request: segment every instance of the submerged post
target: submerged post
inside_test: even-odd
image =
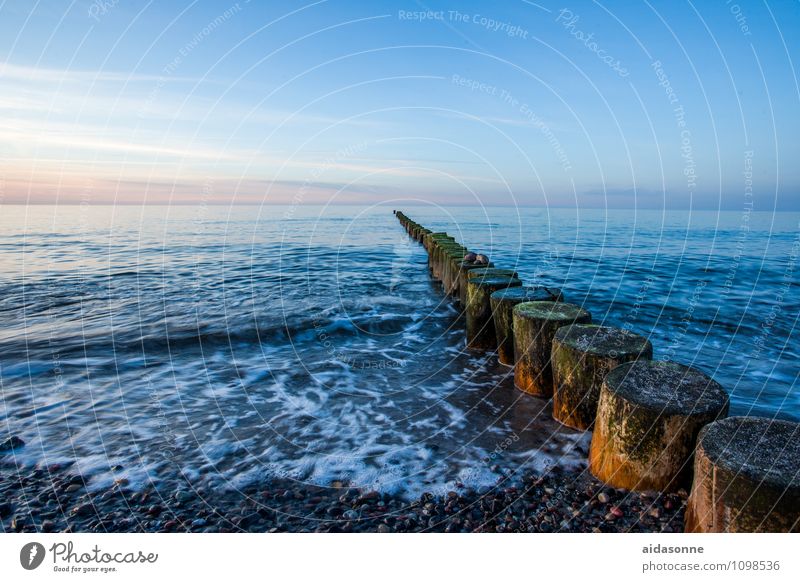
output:
[[[800,424],[767,418],[747,417],[731,417],[711,423],[702,429],[698,438],[694,462],[694,480],[686,511],[685,528],[687,532],[800,532]]]

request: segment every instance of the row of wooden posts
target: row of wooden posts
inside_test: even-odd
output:
[[[541,286],[525,287],[516,270],[497,267],[484,255],[473,253],[445,232],[433,232],[398,211],[393,211],[411,237],[422,244],[428,253],[431,275],[442,283],[444,292],[465,311],[467,348],[495,352],[500,362],[514,367],[514,383],[518,389],[537,397],[552,398],[554,419],[578,430],[593,430],[589,459],[590,473],[609,485],[630,490],[673,491],[683,487],[690,491],[685,520],[687,532],[767,531],[779,532],[800,531],[800,423],[757,417],[728,417],[729,397],[720,385],[701,371],[674,362],[652,360],[654,350],[649,340],[628,330],[592,324],[592,315],[580,306],[566,302],[560,290]]]

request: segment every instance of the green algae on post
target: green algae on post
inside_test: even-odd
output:
[[[513,366],[515,361],[514,355],[513,322],[513,309],[518,303],[537,301],[563,301],[563,295],[560,289],[538,286],[534,287],[516,287],[497,291],[491,295],[490,300],[498,346],[498,360],[503,364]]]
[[[692,458],[698,434],[703,426],[727,415],[729,404],[728,395],[719,384],[698,370],[674,362],[638,360],[620,365],[607,374],[601,388],[590,451],[589,469],[597,478],[615,487],[636,490],[674,491],[680,488],[688,488],[691,482]]]
[[[652,359],[653,350],[651,342],[646,338],[624,329],[587,324],[575,324],[560,328],[554,336],[551,358],[554,383],[553,418],[566,425],[581,430],[588,430],[594,425],[601,385],[607,374],[618,365],[637,359]]]
[[[514,383],[520,390],[538,396],[548,398],[553,395],[553,383],[550,358],[553,338],[558,328],[574,323],[591,323],[591,314],[577,305],[561,302],[539,301],[518,303],[513,309],[514,349],[515,358],[514,371]]]
[[[496,291],[512,287],[522,286],[522,281],[512,277],[502,277],[484,278],[480,277],[468,280],[466,312],[466,325],[467,347],[473,349],[494,350],[497,346],[490,297]]]
[[[694,461],[694,479],[686,510],[685,525],[686,532],[800,532],[800,424],[769,418],[745,417],[731,417],[711,423],[703,428],[698,437]]]

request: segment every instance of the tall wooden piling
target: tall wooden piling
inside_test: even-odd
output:
[[[454,284],[455,288],[453,293],[457,298],[458,302],[462,308],[466,308],[467,296],[467,289],[468,273],[475,269],[487,268],[487,265],[473,261],[463,261],[459,263],[457,275],[454,280]],[[489,269],[494,266],[491,262],[488,265]]]
[[[612,327],[587,324],[576,324],[559,328],[554,336],[551,358],[554,382],[553,417],[561,423],[576,429],[587,430],[594,424],[601,386],[606,375],[614,368],[623,363],[638,359],[652,359],[653,350],[651,342],[646,338],[626,330]]]
[[[701,430],[697,442],[694,461],[694,479],[686,510],[685,527],[687,532],[800,532],[800,424],[768,418],[746,417],[731,417],[711,423]]]
[[[511,366],[515,364],[514,349],[513,316],[513,308],[520,303],[538,301],[563,301],[563,295],[560,289],[538,286],[534,287],[516,287],[497,291],[491,295],[490,299],[498,347],[497,353],[500,363]]]
[[[516,278],[499,276],[497,277],[477,277],[469,279],[467,291],[466,318],[466,325],[467,347],[471,349],[490,350],[496,349],[497,345],[490,298],[493,293],[499,290],[522,286],[522,281]]]
[[[703,426],[727,415],[729,403],[727,394],[720,385],[700,371],[674,362],[638,360],[620,365],[607,374],[602,384],[590,452],[589,468],[593,475],[612,486],[633,490],[675,491],[679,488],[688,488],[691,482],[692,458],[698,434]]]
[[[550,358],[553,338],[558,328],[574,323],[591,323],[591,314],[577,305],[560,302],[522,302],[513,308],[514,348],[515,357],[514,374],[515,385],[522,391],[538,396],[548,398],[554,393]]]

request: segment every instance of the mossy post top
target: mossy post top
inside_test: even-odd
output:
[[[517,277],[517,272],[513,270],[489,267],[483,267],[485,268],[470,269],[467,274],[468,279],[472,279],[480,277],[489,277],[504,276]]]
[[[535,301],[533,302],[522,302],[515,306],[513,311],[514,315],[527,319],[532,319],[556,321],[573,321],[577,319],[591,319],[590,313],[579,306],[570,303],[547,301]]]
[[[727,393],[718,383],[699,370],[675,362],[667,361],[638,360],[617,366],[606,376],[604,384],[612,393],[631,403],[669,415],[705,414],[709,413],[727,411],[729,400]]]
[[[507,289],[499,290],[492,294],[492,299],[499,301],[503,301],[515,304],[524,302],[545,301],[559,301],[563,296],[560,289],[540,286],[534,286],[532,287],[515,287]]]
[[[522,285],[522,281],[516,277],[504,276],[496,276],[498,277],[476,278],[470,279],[469,283],[481,287],[501,287],[499,286],[516,287]]]
[[[479,263],[464,261],[459,262],[459,268],[464,271],[470,271],[476,269],[494,268],[491,262],[487,265],[483,263]]]
[[[794,489],[796,495],[800,488],[800,423],[756,417],[730,417],[708,424],[701,430],[698,441],[705,454],[714,465],[722,467],[735,474],[742,474],[756,482],[764,482],[782,489]]]
[[[612,357],[633,355],[652,352],[652,344],[647,338],[624,329],[590,324],[572,324],[560,328],[555,335],[555,340],[563,344],[582,352]]]

